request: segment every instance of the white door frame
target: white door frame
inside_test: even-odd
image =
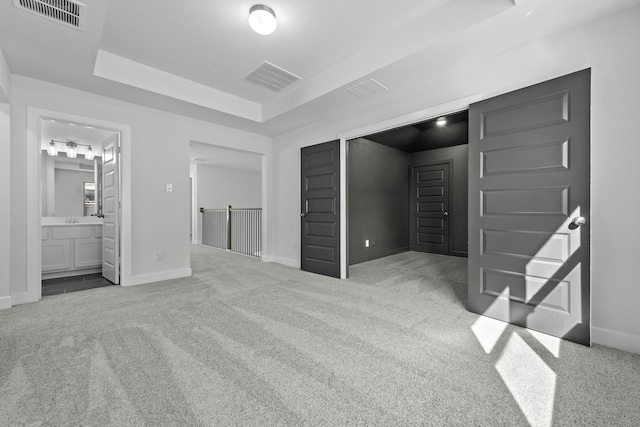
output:
[[[348,189],[347,182],[347,146],[346,142],[351,139],[358,138],[377,133],[424,121],[435,117],[449,114],[463,110],[468,109],[470,104],[477,102],[483,99],[483,94],[475,94],[470,96],[444,103],[411,113],[386,120],[378,123],[338,134],[340,140],[341,166],[340,194],[341,202],[340,220],[343,225],[340,230],[341,258],[341,279],[346,279],[348,276],[348,225],[347,221],[348,217],[347,194]]]
[[[13,296],[13,305],[39,301],[41,297],[41,222],[42,208],[40,184],[41,180],[41,164],[40,119],[51,119],[92,126],[100,128],[111,129],[120,133],[121,156],[122,160],[121,167],[121,210],[122,214],[120,227],[121,243],[121,285],[125,286],[131,282],[131,262],[132,257],[131,236],[131,128],[127,125],[79,115],[27,106],[27,153],[26,157],[27,165],[26,197],[27,201],[26,217],[26,247],[28,255],[26,262],[26,293]]]

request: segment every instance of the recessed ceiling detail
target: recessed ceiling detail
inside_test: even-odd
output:
[[[363,99],[367,98],[381,92],[389,90],[386,87],[374,79],[371,79],[364,82],[358,84],[347,89],[347,91],[360,98]]]
[[[301,79],[300,77],[283,69],[265,61],[248,75],[243,79],[245,80],[273,91],[278,92],[293,83]]]
[[[71,0],[13,0],[14,5],[18,7],[46,18],[72,27],[77,29],[82,30],[84,26],[85,14],[85,5]]]

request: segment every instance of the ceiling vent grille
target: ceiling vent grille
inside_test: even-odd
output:
[[[278,92],[293,83],[301,79],[301,78],[289,72],[266,61],[258,67],[243,79],[245,80],[273,91]]]
[[[13,0],[15,6],[60,23],[70,26],[79,30],[83,30],[85,17],[85,5],[71,0]]]
[[[381,92],[388,90],[388,89],[380,83],[374,79],[371,79],[364,82],[358,84],[347,89],[347,91],[356,96],[362,99],[367,98]]]

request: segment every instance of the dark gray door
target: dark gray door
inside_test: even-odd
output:
[[[340,141],[338,140],[301,149],[301,268],[306,271],[340,278]]]
[[[412,208],[411,212],[412,220],[411,232],[412,236],[411,247],[415,251],[445,254],[449,254],[449,207],[450,201],[449,184],[450,168],[448,163],[444,163],[425,166],[412,167],[412,194],[411,198]]]
[[[590,345],[590,235],[589,222],[590,204],[589,193],[590,167],[590,69],[579,72],[477,103],[470,107],[469,116],[470,153],[469,194],[469,309],[474,312],[587,345]]]

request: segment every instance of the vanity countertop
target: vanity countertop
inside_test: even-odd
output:
[[[65,217],[42,217],[42,227],[55,227],[84,226],[88,226],[103,225],[103,219],[95,217],[78,217],[76,218],[78,222],[70,223],[65,222],[67,218]]]

